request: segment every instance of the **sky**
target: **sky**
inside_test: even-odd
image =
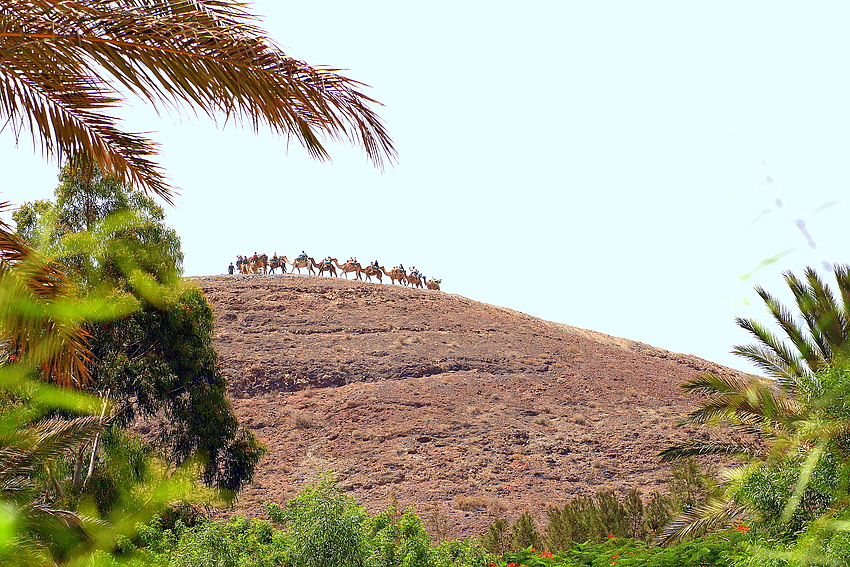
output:
[[[287,53],[310,64],[345,69],[342,74],[371,85],[365,92],[385,105],[378,109],[399,152],[398,164],[377,171],[359,149],[331,143],[332,163],[313,162],[295,142],[229,125],[223,128],[192,113],[159,115],[139,100],[118,111],[127,130],[146,132],[162,145],[161,161],[180,194],[166,215],[182,239],[186,276],[221,274],[237,254],[307,254],[418,267],[426,276],[442,279],[442,290],[546,319],[694,355],[749,372],[754,369],[729,351],[751,339],[735,325],[735,316],[769,319],[752,286],[759,285],[787,300],[781,272],[848,261],[848,181],[844,166],[850,153],[850,84],[848,70],[850,4],[843,2],[625,2],[435,0],[426,4],[384,0],[301,2],[262,0],[252,5],[268,32]],[[30,139],[0,133],[0,199],[19,203],[53,196],[58,166],[33,149]],[[818,249],[811,248],[798,226],[801,218]],[[785,252],[777,261],[755,270],[763,261]]]

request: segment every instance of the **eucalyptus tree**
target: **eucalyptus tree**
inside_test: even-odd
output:
[[[199,289],[179,281],[183,258],[177,233],[165,224],[164,211],[152,199],[77,158],[63,166],[54,200],[26,204],[14,214],[19,234],[27,235],[75,281],[81,298],[93,293],[134,301],[136,308],[131,314],[85,324],[91,356],[87,366],[92,380],[83,388],[110,403],[112,423],[121,428],[141,418],[151,429],[156,443],[175,466],[195,458],[203,459],[202,478],[207,484],[235,492],[250,479],[263,450],[250,431],[240,427],[226,396],[227,381],[218,367],[218,357],[212,345],[213,310]],[[87,448],[78,451],[71,482],[80,490],[108,465],[99,454],[99,438]]]

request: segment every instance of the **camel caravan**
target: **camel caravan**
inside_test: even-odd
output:
[[[439,291],[441,279],[429,279],[413,266],[408,272],[401,263],[388,271],[376,261],[364,266],[353,257],[343,264],[339,264],[337,258],[327,257],[318,263],[314,258],[308,256],[303,252],[292,261],[285,256],[279,256],[275,253],[270,260],[266,254],[259,254],[255,252],[253,256],[245,256],[237,255],[235,266],[231,263],[228,270],[230,274],[237,272],[243,274],[274,274],[276,269],[280,269],[282,274],[287,274],[287,265],[291,266],[289,273],[293,275],[297,269],[299,276],[304,268],[309,275],[322,275],[326,273],[331,276],[338,277],[338,273],[343,274],[348,280],[348,274],[352,273],[360,280],[371,282],[373,276],[382,284],[384,276],[389,277],[392,284],[396,284]]]

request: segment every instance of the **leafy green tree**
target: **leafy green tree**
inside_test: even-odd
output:
[[[88,0],[84,2],[56,2],[44,0],[5,0],[0,7],[0,54],[0,120],[16,131],[29,131],[46,154],[61,159],[78,154],[89,155],[99,167],[121,181],[170,199],[170,188],[155,160],[157,146],[142,135],[122,131],[111,111],[126,102],[116,85],[159,108],[196,109],[224,123],[234,121],[246,123],[255,131],[262,126],[302,144],[314,158],[325,159],[328,155],[321,138],[344,139],[361,146],[376,165],[396,155],[381,120],[370,107],[377,102],[357,90],[364,85],[327,68],[313,67],[287,56],[263,31],[245,5],[235,0],[194,0],[186,3],[169,0]]]
[[[369,562],[372,567],[430,567],[434,565],[434,554],[429,535],[422,521],[415,513],[412,506],[405,510],[403,514],[399,514],[395,506],[391,506],[368,521],[368,538],[370,542],[371,553]]]
[[[648,531],[644,516],[645,507],[643,501],[640,491],[634,486],[627,494],[624,503],[624,507],[627,514],[627,537],[638,540],[645,541],[647,536]]]
[[[36,239],[45,251],[79,284],[84,294],[103,288],[132,297],[140,308],[131,315],[87,326],[92,361],[88,366],[91,377],[90,391],[113,402],[113,426],[125,426],[140,418],[147,421],[175,466],[199,457],[204,461],[203,480],[208,484],[234,492],[250,479],[263,450],[248,429],[240,428],[226,396],[226,381],[221,374],[212,341],[213,310],[199,289],[178,282],[182,261],[179,239],[174,231],[164,224],[164,212],[148,197],[101,173],[97,166],[85,167],[79,158],[64,165],[54,203],[27,204],[15,214],[19,233]],[[109,469],[107,462],[99,462],[98,438],[87,451],[78,451],[71,482],[78,490],[86,485],[99,467]],[[156,285],[153,303],[149,285]]]
[[[331,476],[325,475],[316,482],[305,487],[299,495],[288,501],[284,509],[273,503],[266,504],[272,520],[285,525],[293,538],[291,561],[295,567],[365,567],[369,555],[367,521],[368,516],[365,510],[353,499],[344,495]]]
[[[619,537],[627,537],[629,531],[627,510],[618,499],[612,490],[603,490],[596,493],[596,501],[597,505],[599,522],[598,526],[600,530],[599,538],[604,542],[604,538],[612,536]]]
[[[116,178],[104,174],[99,167],[82,155],[69,160],[61,169],[54,203],[44,200],[26,204],[13,214],[19,236],[46,256],[54,259],[73,280],[88,289],[102,284],[130,292],[129,275],[140,272],[163,284],[174,284],[182,271],[183,257],[177,233],[165,224],[165,212],[151,198],[123,184]]]

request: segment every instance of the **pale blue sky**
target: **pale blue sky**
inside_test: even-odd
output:
[[[292,55],[313,64],[349,69],[344,74],[372,85],[367,93],[387,105],[380,110],[400,152],[399,164],[381,174],[355,149],[332,145],[333,164],[312,163],[301,149],[264,133],[259,136],[231,127],[221,130],[202,117],[158,117],[140,102],[123,112],[128,130],[149,131],[162,145],[162,161],[181,193],[168,219],[182,237],[188,276],[222,273],[235,255],[255,252],[332,256],[419,267],[428,276],[443,279],[443,290],[548,319],[640,341],[748,370],[747,365],[727,352],[749,338],[732,321],[736,315],[766,318],[760,304],[742,305],[755,282],[781,293],[780,271],[820,263],[787,217],[805,217],[825,201],[845,199],[849,189],[844,167],[850,152],[848,3],[734,2],[447,2],[411,4],[386,1],[299,3],[265,0],[254,3],[271,35]],[[45,164],[26,139],[16,151],[10,134],[0,134],[0,198],[20,202],[51,196],[56,183],[56,164]],[[825,258],[847,263],[848,207],[843,204],[810,219],[807,223]],[[770,189],[756,189],[764,174],[759,157],[766,159],[779,185],[785,207],[747,230],[747,224],[774,201]],[[740,283],[738,278],[770,255],[798,244],[804,248]]]

